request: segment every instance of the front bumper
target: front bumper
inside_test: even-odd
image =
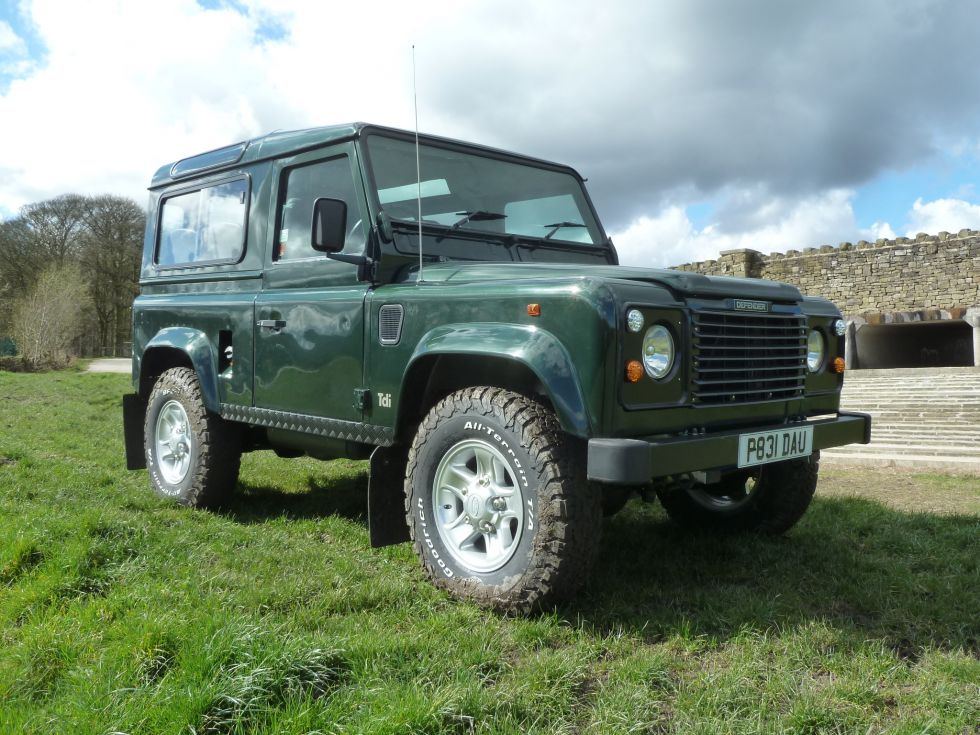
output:
[[[613,484],[642,485],[656,478],[698,471],[721,470],[735,467],[739,438],[743,433],[783,427],[755,427],[702,435],[664,438],[632,439],[600,438],[588,440],[588,479],[594,481]],[[870,443],[871,415],[854,412],[840,412],[837,417],[807,421],[793,426],[813,426],[813,449],[818,450],[854,443]]]

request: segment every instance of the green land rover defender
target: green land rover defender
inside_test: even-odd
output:
[[[153,490],[186,505],[217,506],[236,486],[242,452],[269,448],[281,456],[371,458],[367,516],[373,546],[411,540],[432,581],[453,595],[516,613],[567,599],[586,580],[598,550],[602,518],[619,510],[633,491],[657,495],[672,519],[689,527],[780,533],[797,523],[810,503],[817,480],[819,449],[869,440],[870,417],[839,411],[845,327],[835,306],[782,283],[621,266],[578,174],[568,167],[481,146],[362,124],[276,133],[167,164],[153,178],[139,294],[133,306],[133,393],[124,399],[127,465],[147,469]]]

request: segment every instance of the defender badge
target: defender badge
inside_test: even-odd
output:
[[[738,299],[734,299],[734,308],[738,310],[760,312],[769,312],[769,302]]]

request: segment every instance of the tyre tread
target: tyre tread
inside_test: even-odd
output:
[[[184,366],[166,370],[154,384],[149,399],[150,406],[158,394],[169,391],[186,399],[185,411],[198,436],[198,461],[192,469],[193,473],[188,491],[176,500],[182,504],[192,507],[216,507],[225,501],[236,485],[240,469],[241,453],[238,432],[228,425],[221,417],[211,413],[206,409],[200,382],[195,371]],[[152,435],[151,417],[148,411],[144,432],[147,442]],[[153,478],[151,473],[150,480],[152,486]]]
[[[434,583],[456,597],[473,600],[482,605],[508,614],[522,614],[569,599],[588,577],[598,552],[601,524],[600,495],[591,491],[585,479],[584,452],[578,441],[564,434],[551,410],[529,397],[507,390],[486,386],[477,386],[458,391],[443,398],[422,420],[409,451],[406,472],[406,515],[414,548]],[[437,572],[416,533],[414,521],[414,502],[418,495],[412,481],[419,468],[419,456],[439,421],[468,412],[495,417],[517,436],[534,461],[540,490],[537,511],[538,530],[529,568],[507,587],[482,585],[472,578],[447,578]]]

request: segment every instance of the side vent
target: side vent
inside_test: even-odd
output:
[[[380,307],[379,314],[379,340],[382,345],[394,345],[399,342],[402,328],[403,316],[403,306],[399,304],[387,304]]]

